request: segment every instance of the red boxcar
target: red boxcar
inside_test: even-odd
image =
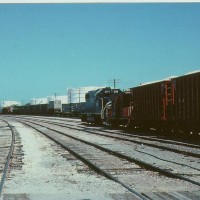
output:
[[[175,101],[174,116],[173,120],[175,124],[177,129],[189,132],[200,132],[200,72],[195,72],[197,73],[193,73],[182,76],[172,79],[172,81],[174,85]]]
[[[168,125],[168,119],[169,119],[173,118],[174,112],[174,86],[171,80],[162,80],[164,81],[155,82],[143,85],[136,87],[130,89],[133,101],[132,104],[132,110],[131,123],[135,126],[143,127],[148,128],[154,128],[167,127]]]

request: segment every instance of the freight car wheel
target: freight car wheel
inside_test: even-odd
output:
[[[86,115],[82,115],[81,118],[82,123],[83,122],[87,122],[87,116]]]
[[[101,120],[100,116],[95,116],[94,119],[94,124],[98,125],[102,125],[102,118]]]
[[[113,127],[119,127],[119,124],[115,121],[113,121],[109,124]]]

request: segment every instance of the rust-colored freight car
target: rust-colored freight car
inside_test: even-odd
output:
[[[179,130],[181,130],[185,132],[190,132],[199,133],[200,131],[200,72],[195,72],[189,74],[172,79],[173,84],[174,82],[175,104],[175,108],[174,119],[172,119],[175,123],[175,128]]]
[[[119,94],[111,99],[112,104],[107,104],[107,106],[105,109],[106,116],[104,120],[113,125],[128,125],[130,120],[131,114],[131,95],[130,91],[124,91],[124,92]]]
[[[164,81],[160,81],[146,84],[136,87],[130,89],[131,91],[133,101],[132,104],[132,110],[131,123],[135,126],[137,126],[145,128],[156,128],[156,129],[160,128],[169,127],[168,120],[169,119],[173,118],[174,108],[173,103],[174,105],[174,88],[173,83],[169,80],[162,80]]]

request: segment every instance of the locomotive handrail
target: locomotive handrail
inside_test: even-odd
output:
[[[101,111],[101,119],[104,119],[104,113],[107,107],[108,109],[109,105],[110,107],[112,102],[110,100],[108,103],[107,102],[105,106]]]

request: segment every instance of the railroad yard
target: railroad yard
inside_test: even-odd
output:
[[[101,199],[130,200],[147,199],[192,200],[200,199],[200,145],[189,143],[182,141],[176,141],[164,139],[153,134],[140,134],[137,132],[126,132],[122,130],[110,129],[100,126],[96,126],[82,123],[79,119],[35,116],[1,116],[0,127],[0,170],[1,182],[0,189],[1,195],[0,200],[23,199],[77,199],[84,200]]]
[[[158,2],[90,1],[77,2],[67,0],[57,1],[16,1],[4,0],[0,5],[0,37],[1,41],[0,50],[1,69],[0,90],[0,200],[200,200],[200,39],[200,4],[196,2]]]

